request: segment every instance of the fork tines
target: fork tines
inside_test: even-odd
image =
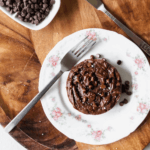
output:
[[[95,40],[94,42],[92,38],[89,38],[89,36],[86,36],[84,39],[73,48],[72,53],[77,57],[82,57],[90,48],[91,50],[91,48],[96,42]],[[83,45],[82,43],[85,41],[85,42]],[[88,39],[87,41],[85,40]]]

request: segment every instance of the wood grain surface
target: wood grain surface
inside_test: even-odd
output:
[[[116,24],[100,11],[98,11],[90,5],[84,0],[62,0],[60,9],[57,15],[51,23],[45,28],[39,31],[32,31],[27,29],[16,23],[0,11],[0,86],[0,105],[3,110],[0,109],[0,122],[5,126],[9,121],[6,115],[12,119],[34,96],[38,91],[38,77],[41,65],[49,51],[61,40],[66,36],[81,29],[92,28],[101,28],[114,31],[128,37]],[[50,149],[73,150],[77,149],[82,150],[134,150],[142,150],[150,141],[150,113],[140,127],[134,132],[127,137],[109,145],[96,146],[80,143],[73,140],[69,139],[52,126],[46,117],[39,102],[29,113],[18,126],[20,129],[15,129],[10,133],[18,141],[29,149],[37,149],[37,144],[40,144],[39,149]],[[103,0],[108,10],[123,23],[148,43],[150,44],[150,0]],[[28,142],[22,142],[24,138]],[[147,57],[150,63],[150,57]]]

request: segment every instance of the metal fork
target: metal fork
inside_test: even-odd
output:
[[[81,58],[84,55],[93,47],[96,42],[89,38],[88,39],[89,35],[82,40],[73,48],[64,56],[60,63],[61,67],[61,68],[57,75],[49,82],[45,88],[34,97],[20,113],[6,126],[4,130],[7,132],[10,132],[22,119],[30,110],[40,99],[52,86],[65,71],[69,71]],[[86,39],[86,43],[85,41]],[[83,43],[85,44],[82,44]]]
[[[108,16],[122,29],[135,43],[136,44],[145,52],[150,56],[150,46],[144,41],[134,33],[130,30],[123,24],[112,15],[105,7],[102,1],[100,0],[87,0],[90,4],[94,6],[97,10],[101,10],[103,12]]]

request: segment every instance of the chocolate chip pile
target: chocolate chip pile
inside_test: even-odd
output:
[[[124,106],[123,105],[128,103],[128,101],[129,100],[125,99],[119,103],[120,106]]]
[[[121,95],[121,86],[122,88],[121,78],[116,68],[109,64],[104,58],[100,59],[95,59],[92,55],[91,59],[86,60],[73,67],[69,74],[67,81],[67,86],[66,86],[68,97],[74,108],[85,114],[91,114],[95,115],[97,114],[101,114],[109,110],[116,104],[119,99]]]
[[[122,93],[126,93],[127,95],[131,95],[132,93],[133,92],[129,91],[129,86],[130,82],[129,81],[125,81],[125,84],[122,84]]]
[[[133,92],[129,91],[130,86],[130,82],[129,81],[125,81],[125,82],[126,83],[122,84],[122,93],[126,93],[127,95],[131,95],[132,93]],[[128,103],[128,101],[129,100],[125,99],[119,103],[120,106],[124,106],[123,105]]]
[[[52,6],[55,2],[55,0],[0,0],[0,6],[5,7],[7,8],[5,9],[11,13],[11,14],[16,13],[17,13],[16,17],[17,17],[22,21],[27,22],[38,25],[38,24],[44,20],[49,13],[52,7]]]

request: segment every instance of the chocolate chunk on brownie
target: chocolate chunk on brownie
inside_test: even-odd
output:
[[[106,59],[93,59],[93,58],[84,61],[73,67],[70,72],[68,76],[67,82],[67,86],[66,87],[69,100],[73,106],[74,108],[83,113],[95,115],[104,113],[111,109],[117,102],[119,99],[121,95],[122,89],[121,91],[122,85],[122,83],[120,75],[115,67],[114,67],[107,62]]]

